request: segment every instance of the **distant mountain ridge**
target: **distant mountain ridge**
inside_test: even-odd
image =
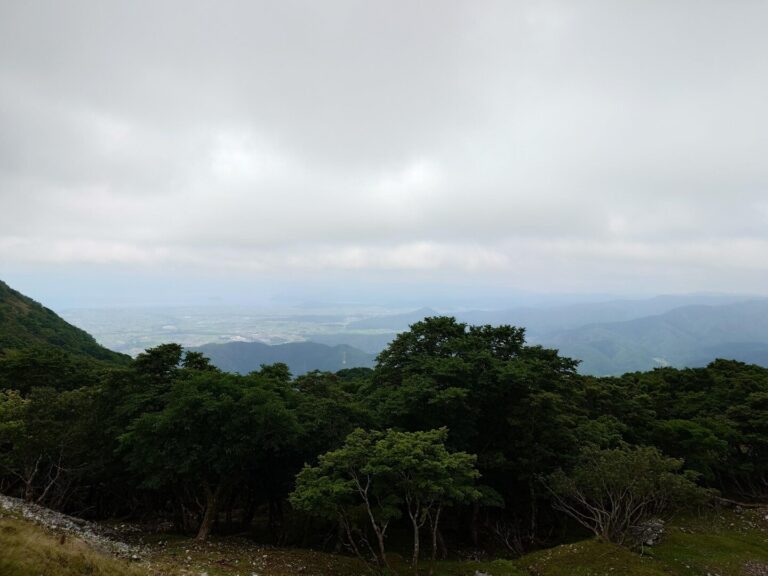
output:
[[[707,305],[685,306],[660,314],[621,322],[597,323],[563,331],[541,340],[543,345],[559,349],[562,354],[582,360],[580,370],[584,373],[600,375],[617,375],[625,372],[645,370],[664,365],[679,367],[700,367],[717,358],[733,359],[768,366],[768,298],[723,305]]]
[[[704,366],[716,358],[731,359],[768,366],[768,299],[733,295],[711,294],[659,296],[642,300],[617,300],[604,302],[575,304],[548,308],[515,308],[504,310],[474,310],[448,313],[469,324],[508,324],[524,327],[529,342],[560,350],[563,355],[581,360],[580,371],[585,374],[614,375],[662,366],[689,367]],[[311,339],[331,344],[347,343],[357,346],[370,353],[378,353],[399,332],[425,317],[440,314],[429,307],[408,313],[367,318],[348,325],[350,332],[316,336]]]
[[[446,313],[471,324],[511,324],[525,328],[528,342],[558,349],[562,355],[580,360],[580,373],[597,375],[617,375],[627,372],[648,370],[658,366],[691,367],[704,366],[717,357],[768,366],[768,298],[712,294],[675,295],[641,300],[620,300],[576,304],[546,308],[515,308],[503,310],[472,310]],[[271,345],[260,342],[230,342],[222,344],[205,344],[188,348],[201,351],[223,370],[244,373],[259,369],[262,364],[286,363],[295,376],[314,370],[337,371],[343,368],[373,367],[376,355],[398,334],[425,317],[446,314],[430,308],[421,308],[410,312],[366,317],[344,324],[344,313],[324,316],[325,325],[315,335],[301,327],[308,341]],[[100,346],[90,334],[70,324],[48,309],[0,281],[0,350],[51,347],[79,357],[124,364],[130,362],[130,357]],[[174,332],[163,325],[163,341],[173,341]],[[227,334],[238,333],[237,325],[235,330],[227,329]],[[300,317],[308,323],[316,317]]]
[[[230,342],[221,344],[208,344],[189,349],[205,354],[220,370],[245,374],[259,369],[262,364],[285,363],[295,377],[314,370],[335,372],[345,368],[373,367],[376,356],[347,345],[330,346],[314,342],[300,342],[272,345],[259,342]]]
[[[11,288],[0,280],[0,352],[9,349],[25,349],[41,347],[53,347],[73,355],[108,362],[124,364],[130,362],[130,357],[102,347],[90,334],[68,323],[51,310],[32,299]]]
[[[525,327],[529,337],[538,338],[558,332],[591,324],[621,322],[661,314],[686,306],[708,305],[715,306],[731,304],[753,299],[743,296],[702,293],[704,294],[662,295],[644,299],[620,299],[601,302],[572,304],[543,308],[534,308],[526,307],[495,311],[474,310],[455,314],[460,320],[473,324],[508,324]]]
[[[645,299],[619,299],[600,302],[579,303],[546,307],[518,307],[494,310],[482,310],[478,309],[452,312],[448,313],[461,321],[471,324],[508,324],[524,327],[529,334],[545,334],[595,323],[624,321],[647,316],[661,314],[680,307],[692,305],[725,305],[753,299],[743,296],[701,293],[703,294],[663,295]],[[429,307],[424,307],[413,311],[404,313],[374,316],[349,323],[346,329],[355,330],[373,330],[397,332],[407,330],[410,325],[429,316],[435,316],[444,314]]]

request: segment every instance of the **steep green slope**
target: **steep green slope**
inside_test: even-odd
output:
[[[88,333],[66,322],[52,311],[0,281],[0,353],[8,349],[54,348],[76,356],[85,357],[108,362],[125,364],[130,360],[128,356],[117,353],[100,346]]]

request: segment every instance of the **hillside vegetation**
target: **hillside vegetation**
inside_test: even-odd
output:
[[[557,348],[565,354],[582,360],[581,371],[588,374],[613,375],[631,371],[647,370],[658,366],[691,367],[704,366],[717,358],[726,358],[768,366],[768,300],[757,300],[717,306],[686,306],[658,315],[621,322],[593,324],[558,333],[542,338],[546,345]]]
[[[49,309],[9,287],[5,282],[0,281],[0,354],[9,349],[25,350],[31,348],[53,348],[72,355],[113,363],[125,364],[130,360],[127,356],[111,351],[97,344],[93,337],[84,331],[66,322]]]
[[[53,347],[16,350],[0,358],[0,492],[62,512],[84,514],[92,520],[142,521],[143,539],[156,543],[150,555],[159,566],[228,574],[248,558],[257,573],[334,573],[364,570],[379,574],[427,573],[463,574],[477,570],[495,574],[607,574],[625,565],[625,574],[686,573],[751,575],[764,570],[764,517],[750,511],[721,512],[723,501],[766,502],[768,494],[768,369],[723,359],[695,369],[666,368],[614,377],[586,377],[577,372],[578,363],[554,350],[528,344],[522,327],[467,325],[449,317],[431,317],[412,325],[379,354],[373,369],[361,367],[293,376],[285,363],[267,365],[243,375],[220,370],[203,353],[170,343],[146,350],[124,366],[109,365]],[[675,517],[660,545],[646,551],[647,532]],[[563,572],[567,566],[583,566],[582,571]],[[472,566],[466,558],[489,559]]]

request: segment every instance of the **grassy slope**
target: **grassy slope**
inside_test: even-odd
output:
[[[751,574],[744,568],[747,561],[764,565],[764,572],[754,571],[756,575],[768,574],[768,510],[761,511],[748,511],[738,514],[732,512],[697,518],[687,519],[678,526],[673,526],[663,545],[652,552],[654,558],[676,569],[678,574],[713,574],[728,575]]]
[[[440,562],[434,571],[436,576],[474,576],[477,571],[497,576],[757,576],[768,574],[768,521],[764,511],[729,512],[697,518],[689,518],[673,523],[661,545],[640,555],[623,548],[594,540],[588,540],[536,552],[514,561],[498,560],[487,562]],[[369,572],[357,559],[313,551],[265,547],[239,538],[215,539],[204,545],[182,537],[148,536],[149,560],[139,564],[128,564],[96,552],[74,538],[69,538],[62,544],[57,536],[17,518],[0,518],[0,572],[3,576],[74,575],[78,574],[143,576],[198,574],[205,572],[210,576],[230,576],[256,573],[262,576],[359,576]],[[401,575],[412,573],[399,557],[394,554],[392,560]]]
[[[116,559],[94,550],[78,539],[53,534],[27,521],[6,516],[0,518],[0,575],[5,576],[79,576],[83,575],[102,576],[147,576],[147,571],[137,566],[130,565],[127,561]]]
[[[730,511],[693,518],[680,519],[670,526],[662,543],[651,549],[646,548],[642,556],[616,546],[592,540],[557,547],[532,554],[518,561],[536,576],[590,576],[607,575],[638,576],[760,576],[768,573],[768,523],[766,510],[737,512]],[[764,566],[764,573],[756,569],[750,573],[747,567],[751,563],[753,567]]]
[[[101,346],[86,332],[66,322],[52,311],[33,300],[12,289],[0,280],[0,350],[16,348],[20,349],[54,347],[79,357],[86,357],[106,362],[124,364],[131,360],[128,356],[111,351]]]
[[[540,551],[516,560],[497,560],[489,562],[440,562],[435,570],[436,576],[474,576],[477,571],[497,576],[748,576],[764,574],[747,570],[748,562],[765,565],[768,575],[768,521],[765,510],[739,513],[728,511],[701,517],[681,519],[670,526],[662,544],[640,555],[624,548],[592,539]],[[187,540],[177,539],[155,548],[154,560],[170,569],[181,566],[208,572],[210,576],[232,576],[246,566],[262,576],[285,576],[298,573],[321,576],[356,576],[365,573],[362,565],[354,559],[303,550],[262,548],[244,541],[239,543],[231,539],[198,546]],[[411,570],[394,554],[393,563],[401,574],[408,574]]]

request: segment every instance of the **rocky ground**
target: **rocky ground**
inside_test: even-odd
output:
[[[116,531],[108,527],[66,515],[44,507],[15,498],[0,494],[0,508],[7,512],[21,517],[65,537],[70,536],[76,536],[97,549],[124,559],[139,560],[147,555],[146,548],[136,544],[130,544],[124,541]]]
[[[368,572],[366,566],[355,558],[304,549],[276,548],[238,537],[213,537],[210,542],[200,543],[188,537],[126,524],[95,524],[0,494],[0,546],[14,546],[15,554],[0,554],[0,574],[18,576],[78,576],[85,573],[100,576],[329,576],[360,576]],[[440,562],[435,568],[436,576],[768,576],[768,509],[755,506],[712,509],[703,514],[673,519],[641,553],[594,539],[589,539],[539,551],[514,560],[490,559],[475,562],[464,559]],[[413,573],[405,560],[393,553],[392,558],[400,574]],[[100,559],[83,548],[87,546],[98,551]],[[31,533],[27,540],[20,536]]]

